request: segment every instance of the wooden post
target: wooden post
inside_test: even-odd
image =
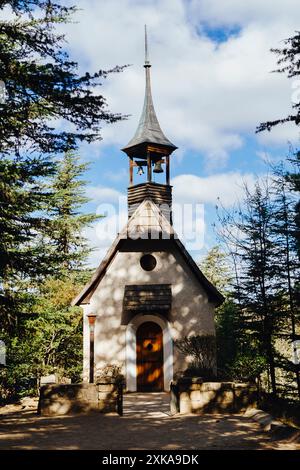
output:
[[[90,333],[90,362],[89,379],[89,383],[94,383],[94,331],[95,325],[96,315],[92,314],[89,314],[88,317]]]
[[[129,177],[130,175],[129,181],[129,185],[132,186],[133,184],[133,159],[129,158]]]
[[[148,150],[147,155],[147,178],[148,182],[151,182],[152,180],[152,176],[151,159],[150,153]]]
[[[166,160],[166,184],[169,185],[170,185],[170,158],[168,154],[165,158]]]

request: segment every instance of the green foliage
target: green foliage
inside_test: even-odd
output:
[[[241,325],[241,321],[238,307],[232,298],[226,298],[224,303],[217,309],[215,317],[217,352],[217,358],[218,372],[222,374],[233,362],[237,354],[242,342],[243,333]]]
[[[0,76],[6,87],[6,98],[0,105],[0,228],[1,232],[0,249],[0,302],[1,328],[12,333],[18,328],[19,317],[26,313],[33,291],[26,283],[38,283],[46,276],[55,274],[57,268],[77,263],[84,244],[82,237],[76,238],[83,226],[94,219],[89,215],[76,217],[71,211],[67,219],[67,200],[74,196],[74,211],[80,204],[80,188],[74,180],[68,193],[63,187],[63,174],[72,177],[67,161],[73,158],[78,175],[83,169],[74,157],[65,156],[65,167],[55,163],[55,156],[76,149],[79,143],[101,139],[100,129],[103,122],[111,123],[121,119],[121,115],[115,115],[108,110],[105,99],[96,89],[111,71],[98,71],[93,74],[78,75],[77,64],[71,60],[63,49],[64,37],[56,31],[57,24],[68,22],[75,9],[48,1],[36,0],[20,1],[13,0],[2,2],[0,8],[6,7],[11,14],[10,19],[0,20]],[[61,177],[56,180],[60,187],[47,187],[48,180],[57,170]],[[53,215],[52,211],[65,208],[65,213]],[[117,72],[123,69],[117,66],[112,72]],[[58,250],[64,244],[64,252]],[[68,237],[69,246],[63,238]],[[72,221],[73,227],[68,227]]]
[[[61,370],[75,382],[80,380],[82,357],[82,314],[80,309],[76,307],[70,307],[71,302],[77,293],[79,286],[75,276],[71,276],[67,279],[48,278],[41,287],[40,296],[36,301],[35,312],[25,323],[24,327],[27,335],[32,338],[34,343],[32,347],[35,356],[33,359],[35,363],[39,368],[39,374],[50,373]]]
[[[294,171],[287,171],[284,176],[285,182],[289,183],[289,188],[297,194],[297,201],[295,201],[293,211],[289,211],[284,200],[286,192],[281,190],[281,207],[283,210],[279,219],[281,219],[281,226],[279,230],[284,239],[283,246],[285,245],[285,268],[281,271],[286,274],[285,284],[288,283],[288,291],[286,295],[288,298],[288,313],[291,323],[291,334],[294,339],[299,335],[299,327],[297,328],[299,324],[300,288],[298,268],[298,278],[292,279],[294,269],[291,262],[291,255],[297,254],[299,263],[300,257],[300,204],[299,200],[300,184],[300,152],[296,151],[288,160],[294,167]],[[300,56],[300,33],[298,30],[293,36],[285,40],[283,48],[271,49],[279,57],[277,62],[279,67],[276,72],[286,74],[288,78],[298,77],[300,74],[299,62]],[[300,125],[300,101],[295,101],[292,106],[294,112],[283,118],[262,123],[258,126],[256,131],[259,132],[267,130],[271,131],[275,125],[291,122],[298,126]],[[295,371],[298,393],[300,399],[300,369]],[[293,221],[290,225],[290,214],[292,214]],[[283,175],[281,171],[281,182]]]
[[[283,373],[289,374],[294,371],[294,380],[299,388],[299,372],[291,362],[289,352],[291,339],[299,334],[300,321],[298,296],[299,262],[294,241],[295,227],[295,199],[289,188],[284,167],[276,167],[272,179],[257,182],[252,191],[245,187],[243,199],[238,206],[229,212],[224,210],[219,219],[221,224],[220,236],[233,261],[235,277],[226,301],[217,311],[216,320],[218,347],[218,364],[223,373],[236,377],[251,376],[251,365],[259,371],[261,359],[266,361],[273,395],[284,392],[280,385],[284,379],[286,393],[289,385]],[[239,369],[250,372],[239,374]]]
[[[8,352],[7,361],[8,367],[2,371],[2,397],[8,399],[30,393],[36,393],[39,377],[45,374],[54,373],[71,378],[73,382],[80,381],[82,365],[82,317],[81,310],[75,307],[70,307],[71,302],[86,281],[86,271],[81,268],[89,251],[81,232],[85,226],[98,218],[92,214],[80,214],[81,206],[89,200],[84,196],[85,181],[80,178],[87,167],[73,154],[69,153],[58,162],[56,171],[43,186],[46,196],[41,198],[40,212],[43,210],[47,212],[47,224],[40,222],[44,232],[39,233],[37,227],[34,233],[32,220],[25,235],[29,238],[31,229],[32,234],[26,255],[32,264],[32,271],[25,270],[26,277],[21,275],[19,260],[5,269],[6,281],[3,285],[6,295],[11,287],[14,303],[6,303],[6,311],[9,315],[13,307],[16,320],[8,330],[5,315],[2,315],[0,337],[5,340]],[[8,246],[5,236],[10,237],[7,232],[1,240]],[[8,260],[13,260],[14,250]],[[37,257],[33,257],[33,252],[37,252]],[[21,183],[19,191],[23,191]],[[28,203],[34,204],[34,200]],[[43,219],[37,218],[38,222]]]
[[[7,346],[7,368],[2,371],[2,393],[8,398],[36,393],[40,376],[53,373],[71,378],[73,383],[81,380],[82,360],[82,314],[79,308],[70,306],[71,301],[81,287],[74,275],[70,275],[68,279],[47,278],[42,285],[32,304],[30,313],[22,316],[18,330],[17,335],[4,338]]]
[[[81,207],[88,201],[84,195],[85,183],[81,178],[86,168],[74,153],[80,142],[90,142],[101,139],[100,130],[103,122],[110,123],[120,120],[123,116],[109,112],[105,99],[98,91],[102,82],[110,73],[122,71],[122,67],[116,67],[112,70],[79,75],[77,65],[63,49],[64,37],[56,31],[57,24],[69,22],[75,8],[48,0],[10,0],[1,2],[1,10],[6,7],[11,14],[10,19],[0,21],[1,48],[0,53],[0,76],[6,87],[5,99],[0,105],[0,274],[0,338],[4,340],[7,347],[7,368],[1,369],[1,397],[7,399],[36,392],[39,376],[54,372],[70,377],[74,381],[80,380],[82,359],[82,322],[80,309],[70,307],[71,300],[82,286],[86,272],[84,264],[89,251],[82,233],[84,228],[98,218],[94,214],[81,214]]]
[[[121,119],[120,115],[113,114],[108,110],[105,98],[95,90],[110,73],[122,71],[122,67],[116,67],[109,71],[99,70],[92,74],[77,75],[78,64],[71,60],[63,49],[64,36],[55,31],[58,24],[70,22],[75,8],[57,4],[50,0],[44,1],[39,0],[20,2],[12,1],[1,2],[1,8],[6,7],[13,12],[11,19],[0,21],[1,48],[0,53],[0,76],[6,87],[7,100],[1,105],[0,122],[0,153],[21,155],[29,151],[41,154],[54,154],[68,151],[77,147],[79,141],[90,142],[101,139],[100,129],[103,122],[111,123]],[[71,124],[68,131],[57,125],[59,120]]]
[[[285,172],[285,179],[291,190],[297,194],[297,201],[294,205],[294,211],[292,211],[294,218],[294,229],[291,235],[292,235],[295,244],[295,248],[297,252],[298,258],[300,261],[300,196],[299,198],[300,192],[300,151],[298,150],[293,152],[289,159],[288,159],[292,166],[292,170]]]
[[[44,242],[47,250],[56,255],[56,259],[57,267],[60,271],[65,270],[66,273],[73,269],[77,270],[81,268],[90,250],[82,233],[84,228],[99,219],[99,216],[87,213],[81,213],[81,207],[89,201],[85,194],[85,188],[86,182],[81,178],[89,165],[85,163],[80,163],[79,157],[72,152],[67,152],[57,164],[57,171],[50,181],[49,188],[52,197],[48,199],[47,210],[49,221]]]
[[[41,241],[40,236],[48,222],[46,217],[41,212],[49,195],[44,183],[44,178],[51,175],[54,170],[53,165],[46,159],[26,159],[22,161],[12,161],[0,158],[0,171],[1,175],[0,188],[0,229],[1,233],[0,244],[0,306],[1,322],[4,327],[9,330],[16,327],[19,312],[21,312],[27,299],[20,284],[20,279],[31,278],[37,278],[51,273],[51,256],[41,248]]]
[[[232,279],[232,275],[227,256],[221,249],[220,246],[213,246],[209,251],[205,257],[200,264],[200,268],[205,275],[214,286],[225,295]]]
[[[252,354],[249,353],[245,354],[240,353],[236,356],[234,360],[228,369],[229,376],[235,380],[240,381],[255,381],[267,368],[267,362],[265,357],[259,355],[254,350]]]
[[[273,392],[276,393],[276,385],[274,355],[274,332],[277,330],[282,313],[278,290],[281,284],[279,277],[280,270],[277,262],[278,258],[278,245],[274,237],[274,226],[275,204],[271,197],[269,182],[265,181],[261,183],[257,182],[252,192],[245,186],[243,201],[237,209],[226,213],[220,220],[222,226],[221,235],[230,249],[236,267],[238,267],[233,293],[240,310],[241,327],[251,339],[251,343],[255,343],[257,350],[257,354],[267,357],[270,371]]]

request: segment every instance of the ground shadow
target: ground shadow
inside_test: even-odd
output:
[[[234,414],[218,415],[208,415],[170,416],[168,403],[169,399],[168,394],[127,394],[124,401],[124,416],[100,414],[96,412],[83,415],[71,415],[47,418],[39,416],[33,411],[22,411],[15,413],[8,413],[0,416],[0,449],[64,449],[68,450],[87,449],[109,450],[118,449],[127,449],[131,450],[142,449],[198,449],[278,449],[278,444],[271,441],[267,434],[261,432],[257,424],[241,415]]]

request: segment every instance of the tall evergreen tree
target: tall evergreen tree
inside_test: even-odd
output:
[[[22,285],[26,288],[30,287],[30,297],[26,296],[18,324],[18,330],[14,329],[9,336],[4,337],[8,347],[8,368],[2,377],[6,394],[13,396],[24,393],[35,392],[39,377],[44,374],[53,373],[68,377],[75,381],[81,380],[82,358],[82,315],[79,307],[71,307],[71,302],[84,282],[87,273],[84,264],[90,251],[82,232],[87,225],[97,220],[98,216],[82,212],[83,206],[89,199],[84,195],[86,184],[83,176],[88,164],[81,163],[75,153],[69,152],[57,162],[57,170],[48,183],[48,191],[45,205],[49,221],[41,239],[31,241],[44,253],[48,253],[51,266],[47,276],[44,267],[37,283],[33,277],[25,284],[24,279]],[[28,377],[33,379],[29,384]]]
[[[100,70],[93,74],[87,73],[81,76],[77,72],[77,64],[71,60],[63,49],[64,36],[56,32],[56,25],[70,21],[75,8],[61,5],[49,0],[9,0],[1,2],[0,9],[8,8],[9,19],[0,21],[0,76],[6,88],[5,98],[0,105],[0,173],[1,177],[0,194],[0,226],[2,235],[0,242],[0,303],[1,323],[3,327],[14,324],[23,297],[17,283],[22,279],[37,278],[49,273],[53,265],[48,252],[41,248],[35,241],[50,233],[49,220],[44,211],[46,201],[50,195],[44,181],[55,172],[54,155],[76,149],[80,141],[90,142],[101,139],[100,128],[103,123],[112,123],[122,118],[120,115],[111,113],[108,109],[104,96],[97,92],[97,86],[112,72],[119,72],[123,68],[117,67],[110,71]]]
[[[98,84],[112,72],[118,72],[123,68],[117,67],[109,71],[100,70],[92,74],[88,73],[81,76],[77,74],[77,63],[71,60],[63,49],[64,36],[55,31],[57,24],[69,22],[76,8],[61,5],[49,0],[20,1],[10,0],[1,2],[0,6],[10,8],[13,15],[12,19],[0,21],[1,46],[0,51],[0,76],[6,87],[6,101],[1,105],[0,122],[0,153],[22,156],[34,151],[39,154],[64,152],[77,147],[78,141],[92,141],[101,139],[100,130],[104,122],[110,123],[119,120],[121,116],[110,112],[107,107],[105,98],[95,91]],[[56,126],[58,120],[71,124],[68,131]]]
[[[233,276],[228,257],[224,251],[218,245],[211,248],[200,264],[201,269],[209,280],[221,291],[225,298],[224,302],[216,311],[215,319],[217,351],[217,359],[218,375],[221,377],[229,374],[229,370],[233,363],[238,353],[241,336],[240,326],[239,311],[238,307],[234,302],[232,287]]]
[[[298,30],[294,35],[284,41],[284,47],[272,49],[270,50],[278,56],[277,64],[279,68],[273,72],[281,73],[285,73],[288,78],[296,78],[300,76],[300,33]],[[298,126],[300,125],[300,102],[297,96],[292,106],[294,113],[282,118],[276,119],[272,121],[263,122],[257,127],[256,132],[261,132],[266,130],[270,131],[277,125],[291,122]],[[286,174],[287,179],[291,184],[294,191],[300,194],[300,152],[296,151],[290,160],[296,171]],[[297,245],[299,260],[300,258],[300,203],[299,196],[296,205],[295,217],[296,227],[294,235]],[[298,94],[297,90],[294,92]]]
[[[51,273],[51,263],[49,254],[41,250],[36,240],[37,235],[42,231],[45,224],[45,218],[41,212],[46,203],[49,193],[43,182],[43,178],[47,176],[53,171],[53,167],[40,159],[25,159],[21,161],[10,162],[5,159],[0,160],[0,196],[1,200],[0,207],[0,311],[0,326],[6,329],[15,328],[18,314],[26,297],[20,285],[21,280],[27,280],[31,277],[37,277]]]
[[[67,152],[58,163],[57,168],[57,172],[52,179],[50,184],[51,196],[49,200],[48,207],[49,222],[48,227],[49,231],[47,239],[47,246],[51,246],[52,252],[56,253],[58,266],[66,271],[78,271],[86,259],[90,251],[82,232],[82,230],[100,217],[93,214],[81,212],[82,206],[90,200],[85,195],[85,187],[86,183],[82,177],[89,164],[79,162],[79,157],[72,152]]]
[[[235,290],[241,313],[244,331],[248,331],[248,337],[252,343],[256,345],[257,355],[263,355],[267,359],[271,381],[272,391],[275,396],[277,392],[275,365],[274,333],[277,324],[279,315],[276,273],[276,261],[277,249],[272,237],[272,223],[274,211],[268,184],[263,186],[257,183],[254,191],[250,192],[245,186],[245,195],[241,205],[237,210],[219,218],[222,226],[221,235],[238,259],[239,282]]]
[[[295,198],[290,189],[286,171],[282,164],[275,169],[275,177],[273,183],[273,190],[276,209],[274,214],[273,229],[273,236],[277,246],[277,256],[276,262],[278,270],[277,275],[280,280],[279,294],[281,295],[282,311],[286,313],[286,317],[283,318],[281,331],[285,334],[288,340],[288,344],[297,339],[297,330],[300,326],[300,314],[297,291],[297,283],[299,279],[300,271],[300,263],[297,254],[297,248],[295,242],[295,234],[298,230],[295,218]],[[298,395],[300,398],[300,373],[299,368],[290,361],[285,359],[286,368],[295,372]]]
[[[298,255],[298,259],[300,260],[300,150],[293,152],[292,156],[288,159],[292,166],[292,168],[290,171],[286,171],[285,178],[288,184],[290,189],[297,195],[298,200],[295,204],[294,209],[294,229],[292,234]]]

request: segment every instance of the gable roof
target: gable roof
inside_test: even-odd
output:
[[[137,240],[138,239],[149,239],[149,234],[151,240],[167,239],[171,239],[183,258],[207,293],[209,300],[217,306],[221,305],[224,300],[223,296],[209,280],[205,276],[177,236],[172,226],[156,205],[151,199],[145,199],[138,207],[128,221],[125,227],[116,238],[102,261],[92,277],[76,298],[72,301],[72,305],[79,305],[84,303],[88,303],[91,296],[105,274],[110,264],[121,247],[127,239]]]

